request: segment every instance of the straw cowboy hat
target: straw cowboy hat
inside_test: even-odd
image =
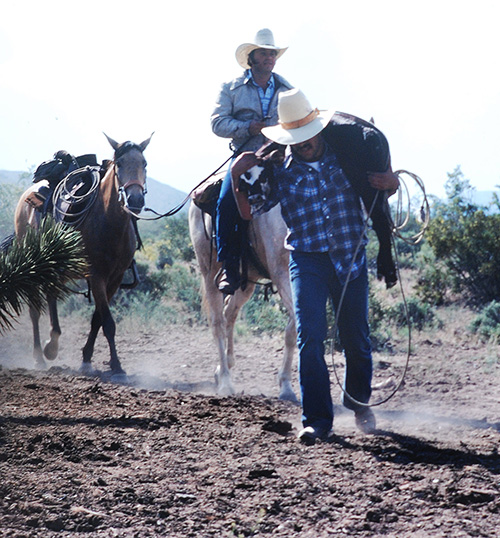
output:
[[[316,108],[314,110],[301,90],[295,88],[279,94],[278,103],[278,125],[263,128],[261,133],[269,139],[280,144],[287,145],[297,144],[308,140],[321,132],[328,125],[336,110],[320,111]]]
[[[265,28],[258,31],[254,39],[254,43],[242,43],[237,49],[235,55],[239,65],[245,69],[249,69],[248,58],[249,54],[254,50],[262,48],[265,49],[269,49],[277,51],[276,60],[286,51],[288,47],[283,47],[285,48],[275,46],[273,34],[269,29]]]

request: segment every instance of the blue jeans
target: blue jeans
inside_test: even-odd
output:
[[[297,321],[299,358],[299,377],[302,400],[302,420],[304,427],[312,426],[329,430],[333,423],[333,407],[330,389],[330,377],[324,355],[325,349],[324,342],[327,336],[326,308],[328,297],[332,298],[336,314],[343,287],[337,276],[328,253],[308,253],[292,251],[290,259],[290,273],[295,312]],[[346,365],[344,381],[344,390],[355,399],[363,403],[368,403],[371,394],[372,360],[368,320],[368,280],[366,264],[361,274],[347,285],[337,322],[340,342],[344,350]],[[349,409],[356,410],[359,406],[343,393],[342,402]]]
[[[241,257],[246,230],[248,226],[248,222],[244,221],[241,217],[238,210],[232,189],[230,167],[223,181],[216,208],[216,236],[217,258],[219,261],[226,262],[230,264],[238,264]]]

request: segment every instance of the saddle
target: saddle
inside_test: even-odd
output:
[[[195,205],[212,218],[212,242],[215,243],[215,219],[216,207],[223,181],[227,171],[224,171],[201,183],[202,184],[192,191],[190,195]],[[259,259],[252,245],[248,232],[248,224],[241,227],[242,240],[241,263],[241,288],[245,290],[248,280],[248,269],[250,265],[256,268],[259,273],[263,278],[270,279],[269,275],[263,264]],[[256,182],[254,188],[249,182],[245,183],[252,192],[258,193],[262,187],[262,182]],[[270,293],[267,287],[265,297]],[[216,279],[220,276],[219,274]]]
[[[37,184],[37,189],[32,191],[25,199],[27,203],[44,216],[50,212],[55,211],[54,217],[60,221],[68,221],[60,216],[73,212],[79,213],[82,207],[74,209],[74,203],[69,203],[69,194],[73,195],[73,200],[82,200],[91,189],[96,180],[96,173],[101,179],[104,174],[109,162],[105,160],[102,165],[97,164],[96,154],[87,154],[75,157],[63,149],[54,154],[53,159],[45,161],[38,166],[33,175],[33,183]],[[54,205],[54,193],[65,179],[67,183],[63,197]]]

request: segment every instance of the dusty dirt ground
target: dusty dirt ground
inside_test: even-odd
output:
[[[292,403],[279,401],[275,377],[281,360],[281,338],[240,337],[234,379],[239,394],[224,399],[214,393],[215,346],[207,329],[168,325],[163,331],[118,329],[117,347],[129,377],[127,384],[113,383],[106,377],[86,378],[79,375],[80,353],[88,326],[68,327],[64,320],[60,356],[43,373],[32,369],[29,326],[25,323],[0,338],[0,536],[13,537],[235,537],[258,536],[303,537],[350,536],[363,537],[420,537],[500,536],[500,401],[498,348],[477,343],[458,330],[446,340],[437,332],[417,335],[404,386],[388,402],[375,408],[379,431],[369,437],[356,430],[352,414],[340,407],[340,390],[332,376],[332,391],[336,402],[335,437],[329,442],[306,447],[296,441],[301,409]],[[399,377],[405,360],[405,352],[375,356],[376,380]],[[95,354],[95,366],[104,371],[108,351],[101,336]],[[376,391],[374,401],[387,396],[385,391]]]

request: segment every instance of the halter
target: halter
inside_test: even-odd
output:
[[[144,196],[147,192],[146,180],[143,182],[137,179],[131,179],[123,185],[119,185],[118,189],[119,195],[119,199],[122,203],[125,210],[136,216],[136,214],[131,211],[127,204],[126,190],[133,185],[138,185],[141,189]],[[142,155],[143,151],[141,147],[133,142],[127,141],[122,144],[115,150],[114,163],[114,169],[116,177],[119,178],[119,174],[116,161],[133,149],[139,151]]]

